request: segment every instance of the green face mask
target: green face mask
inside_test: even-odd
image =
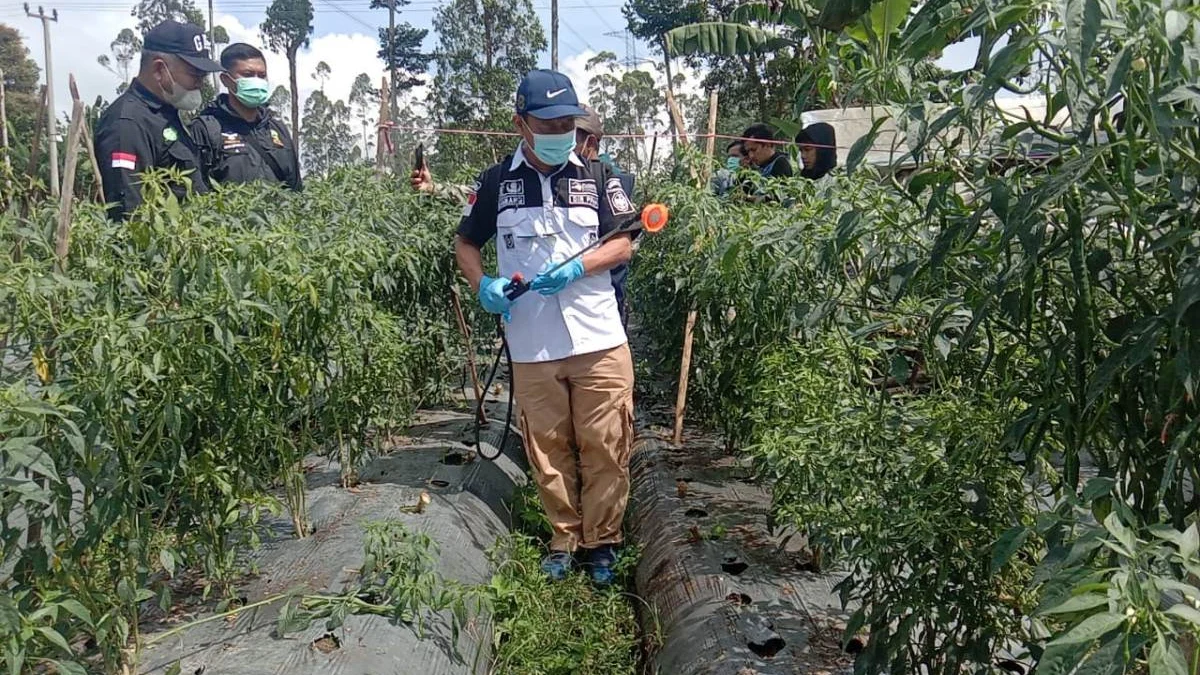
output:
[[[234,94],[239,101],[248,107],[255,108],[261,107],[269,101],[270,95],[269,83],[266,79],[255,77],[243,77],[235,79],[237,85]]]

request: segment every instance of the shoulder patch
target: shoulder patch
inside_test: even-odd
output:
[[[462,213],[462,217],[468,217],[472,214],[474,206],[478,200],[478,195],[481,185],[480,181],[476,180],[474,183],[467,196],[467,200]]]
[[[284,147],[284,143],[280,134],[277,129],[271,127],[270,132],[272,141],[275,146],[280,148]]]
[[[633,212],[634,208],[628,196],[621,185],[620,180],[616,178],[608,179],[606,186],[607,198],[613,215],[625,215]]]

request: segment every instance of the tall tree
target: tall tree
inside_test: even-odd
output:
[[[116,39],[110,43],[110,49],[111,55],[102,55],[97,58],[97,62],[118,77],[120,81],[117,87],[117,94],[123,93],[130,83],[133,72],[133,65],[142,49],[142,40],[132,29],[126,28],[121,30]]]
[[[259,28],[264,42],[270,50],[285,53],[289,63],[289,77],[291,96],[292,134],[298,149],[301,135],[297,77],[297,56],[299,49],[308,47],[314,29],[313,24],[314,11],[311,0],[274,0],[267,10],[265,19]]]
[[[274,90],[268,102],[268,105],[274,116],[281,120],[291,120],[292,98],[288,89],[282,85],[278,85]]]
[[[537,55],[546,48],[546,36],[529,0],[451,0],[438,10],[433,23],[440,42],[436,57],[437,70],[430,98],[431,108],[438,123],[449,126],[486,130],[509,130],[517,83],[522,74],[537,67]],[[456,135],[439,138],[437,163],[445,168],[459,168],[464,165],[477,169],[512,149],[512,139],[481,139]]]
[[[428,33],[428,29],[418,29],[407,22],[396,24],[396,16],[401,8],[410,4],[410,0],[370,0],[370,9],[389,9],[388,26],[379,29],[380,49],[378,53],[379,57],[386,64],[391,82],[390,95],[393,114],[397,114],[396,105],[401,93],[425,83],[419,76],[427,71],[432,55],[424,53],[422,48],[423,42]]]
[[[312,77],[319,82],[321,91],[324,92],[326,83],[331,75],[331,67],[326,62],[322,61],[317,64]]]
[[[349,108],[341,101],[331,102],[323,91],[318,90],[309,96],[305,104],[304,115],[305,139],[301,146],[301,156],[308,172],[319,175],[325,175],[334,168],[350,163],[354,149],[353,136],[350,125],[351,114]]]
[[[349,105],[362,126],[362,148],[364,157],[370,157],[370,137],[368,133],[368,128],[373,117],[373,113],[379,103],[380,92],[373,86],[371,78],[367,73],[359,73],[352,85],[348,100]]]
[[[621,70],[616,55],[611,52],[603,52],[587,62],[587,70],[592,76],[588,84],[588,101],[602,119],[610,133],[621,132],[640,134],[654,131],[658,116],[664,110],[665,98],[653,74],[644,70]],[[640,174],[644,169],[644,142],[640,139],[612,139],[605,149],[611,153],[619,165]]]
[[[39,112],[39,102],[37,96],[39,89],[40,72],[36,62],[32,60],[19,32],[8,25],[0,24],[0,67],[3,71],[4,82],[6,89],[6,101],[10,143],[15,148],[23,148],[29,144],[34,125]]]
[[[172,20],[190,23],[200,26],[207,25],[202,12],[197,8],[192,0],[140,0],[130,14],[138,19],[138,29],[143,35],[158,24],[166,20]]]
[[[380,43],[379,58],[391,69],[394,60],[395,81],[392,85],[398,96],[403,92],[424,84],[426,80],[422,77],[426,73],[434,55],[422,52],[423,42],[429,31],[415,27],[406,22],[396,26],[395,38],[392,44],[392,56],[388,55],[388,28],[381,28],[379,32]]]

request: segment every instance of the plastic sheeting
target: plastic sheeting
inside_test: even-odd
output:
[[[643,628],[661,630],[662,647],[653,657],[653,666],[665,675],[757,675],[802,673],[831,675],[849,672],[852,659],[838,648],[846,618],[833,587],[841,577],[804,572],[798,565],[799,555],[765,534],[770,495],[763,487],[745,481],[747,470],[714,446],[688,445],[678,452],[655,440],[642,437],[636,446],[632,466],[632,493],[629,517],[633,537],[643,548],[636,576],[638,593],[653,607],[656,615],[643,618]]]
[[[502,456],[494,462],[480,460],[456,465],[457,460],[472,451],[473,436],[470,416],[448,414],[426,419],[410,432],[409,443],[371,462],[359,472],[360,485],[352,491],[340,487],[338,466],[316,458],[310,464],[308,506],[314,533],[300,541],[291,536],[290,520],[282,518],[271,521],[272,536],[248,556],[260,572],[239,589],[249,604],[298,587],[316,593],[339,593],[353,582],[363,556],[363,523],[379,520],[401,520],[413,531],[427,532],[439,547],[437,570],[444,577],[470,584],[487,583],[491,573],[486,553],[508,530],[508,508],[515,486],[525,481],[524,460],[516,434],[509,434]],[[411,627],[374,616],[350,616],[334,634],[337,639],[314,644],[327,634],[322,620],[308,630],[279,639],[272,635],[280,604],[238,614],[235,621],[212,621],[170,637],[143,652],[140,662],[141,673],[164,673],[178,661],[181,674],[255,675],[269,673],[292,675],[437,675],[487,672],[492,633],[488,617],[477,617],[453,645],[447,617],[430,617],[421,639]],[[421,514],[409,512],[423,490],[429,492],[432,501]],[[492,447],[500,442],[500,424],[494,424],[481,440]],[[442,460],[449,454],[458,455],[447,463]]]

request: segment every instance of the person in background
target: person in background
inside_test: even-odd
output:
[[[583,161],[598,161],[605,165],[620,182],[625,194],[631,198],[634,194],[635,178],[632,174],[623,173],[607,153],[601,154],[599,149],[604,136],[603,122],[595,110],[581,103],[580,107],[587,115],[576,120],[576,142],[575,151]],[[625,284],[628,274],[628,264],[623,263],[611,268],[610,273],[622,325],[628,327],[628,311]]]
[[[630,260],[634,249],[629,233],[615,234],[596,248],[554,270],[554,262],[563,261],[610,232],[619,232],[639,216],[619,180],[600,162],[584,162],[575,152],[578,120],[589,116],[579,105],[571,79],[558,72],[537,69],[525,75],[516,92],[513,122],[522,139],[514,153],[481,173],[466,204],[455,242],[456,262],[487,312],[505,317],[521,430],[541,501],[553,531],[549,553],[540,567],[551,580],[563,580],[578,561],[586,566],[595,585],[612,584],[630,486],[629,461],[632,449],[634,370],[626,334],[620,322],[609,270]],[[532,281],[530,291],[512,301],[505,292],[517,273]],[[481,248],[494,240],[498,271],[495,278],[485,273]]]
[[[712,180],[712,188],[714,193],[719,196],[727,195],[736,185],[736,173],[744,168],[747,160],[744,155],[743,141],[735,140],[727,145],[727,154],[725,166],[717,171]]]
[[[151,168],[172,168],[191,173],[183,183],[172,183],[169,188],[181,201],[190,193],[207,193],[208,187],[201,172],[197,149],[179,117],[179,111],[193,111],[203,105],[201,87],[208,74],[222,70],[221,65],[211,59],[207,40],[201,27],[165,20],[149,31],[144,38],[139,71],[129,88],[106,109],[96,125],[94,143],[110,219],[122,221],[142,203],[141,174]]]
[[[224,71],[220,78],[228,93],[222,94],[191,122],[190,131],[199,149],[203,173],[210,183],[246,183],[256,181],[282,184],[297,191],[303,188],[298,156],[287,128],[271,112],[267,105],[271,94],[265,58],[260,50],[248,44],[236,43],[225,48],[221,55],[221,65]]]
[[[805,178],[814,180],[824,177],[837,166],[837,159],[836,136],[834,128],[826,123],[815,123],[805,128],[797,135],[796,139],[803,168],[800,175]]]
[[[794,175],[792,167],[786,154],[781,151],[782,146],[777,143],[775,133],[767,124],[753,124],[743,132],[743,142],[744,154],[750,164],[758,170],[764,178],[789,178]]]

